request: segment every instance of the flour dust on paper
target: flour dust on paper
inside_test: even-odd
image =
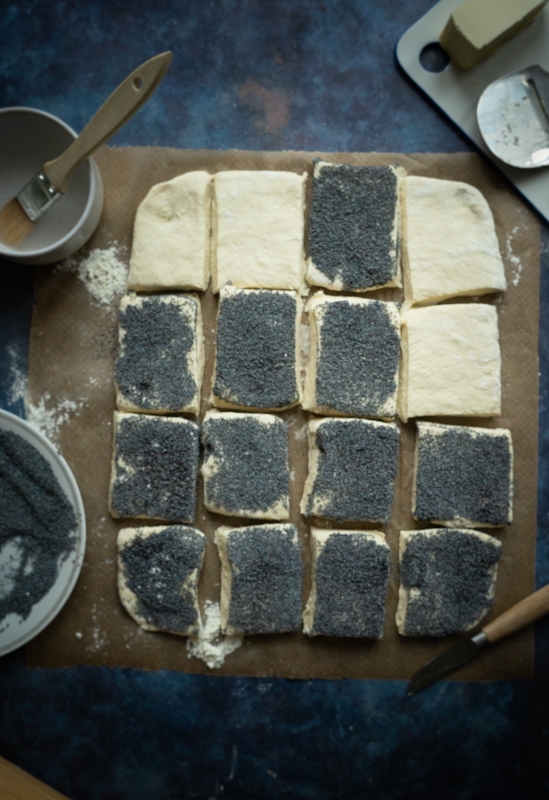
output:
[[[56,444],[58,439],[61,427],[70,420],[71,415],[79,413],[85,404],[86,400],[80,399],[78,401],[67,399],[55,400],[48,391],[34,404],[27,399],[26,406],[26,420],[51,441]]]
[[[220,607],[218,603],[207,600],[204,607],[204,621],[200,621],[200,631],[197,637],[189,638],[186,646],[189,658],[193,657],[198,658],[205,662],[210,669],[218,669],[223,665],[225,658],[241,646],[243,642],[243,636],[226,636],[221,633]]]
[[[76,254],[61,262],[56,271],[61,272],[72,272],[83,283],[93,302],[98,305],[108,306],[116,299],[122,296],[126,290],[128,271],[127,263],[123,259],[126,249],[115,241],[110,247],[102,249],[97,248],[85,254],[81,252]]]
[[[520,229],[518,225],[512,229],[511,233],[506,235],[506,253],[508,261],[513,265],[513,273],[510,278],[510,282],[513,286],[517,286],[520,280],[523,267],[519,257],[513,252],[513,238]]]
[[[6,349],[9,364],[8,371],[8,384],[6,388],[6,398],[9,406],[13,407],[19,404],[25,404],[28,393],[28,376],[27,359],[21,348],[14,343],[10,343]]]

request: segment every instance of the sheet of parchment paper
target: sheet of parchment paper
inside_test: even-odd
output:
[[[107,508],[112,442],[112,414],[115,407],[113,373],[116,350],[118,299],[108,308],[95,304],[75,275],[52,267],[36,268],[34,313],[31,333],[30,393],[35,404],[48,392],[52,401],[71,400],[77,408],[60,428],[58,447],[72,468],[82,492],[87,517],[88,543],[81,577],[65,608],[46,630],[27,647],[27,665],[34,667],[62,667],[85,664],[246,676],[283,676],[293,678],[408,678],[423,663],[449,646],[456,637],[440,640],[398,637],[394,623],[398,586],[398,531],[423,527],[412,520],[410,510],[414,423],[403,426],[400,462],[392,516],[385,532],[393,554],[384,639],[379,641],[308,637],[298,634],[251,636],[215,671],[188,655],[183,637],[142,631],[123,610],[116,591],[116,534],[124,522],[111,520]],[[400,163],[409,173],[468,182],[482,190],[494,214],[508,281],[507,293],[480,298],[498,308],[503,364],[503,410],[500,419],[460,421],[465,424],[505,427],[512,430],[515,453],[514,523],[507,529],[494,531],[504,542],[492,618],[534,590],[537,472],[539,226],[534,215],[490,167],[474,154],[429,155],[182,151],[156,148],[103,148],[96,157],[105,183],[105,207],[100,226],[84,252],[118,243],[123,258],[129,259],[135,211],[151,186],[189,170],[268,169],[312,172],[313,158],[356,164]],[[528,629],[488,651],[456,675],[460,679],[500,679],[532,677],[534,660],[533,633]],[[299,409],[282,412],[289,425],[292,475],[291,520],[299,526],[306,568],[304,603],[309,590],[308,526],[298,511],[307,465],[307,445],[303,429],[309,415]],[[246,520],[223,517],[204,511],[201,483],[195,525],[209,536],[200,589],[200,601],[219,598],[219,564],[212,536],[219,524],[249,524]],[[208,406],[215,331],[216,300],[209,290],[203,297],[207,357],[201,419]],[[400,289],[369,293],[382,299],[402,299]]]

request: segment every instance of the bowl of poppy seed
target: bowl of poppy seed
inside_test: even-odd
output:
[[[26,644],[50,623],[66,603],[77,581],[84,557],[86,534],[84,507],[77,483],[68,465],[49,440],[24,420],[4,410],[0,410],[0,657]]]

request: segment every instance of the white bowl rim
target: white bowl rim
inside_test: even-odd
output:
[[[48,452],[48,457],[41,454],[51,466],[52,462],[56,462],[68,484],[70,489],[70,496],[62,489],[74,508],[77,515],[78,525],[78,538],[75,548],[76,557],[70,572],[65,579],[65,585],[57,590],[59,595],[52,605],[48,600],[41,611],[40,619],[35,621],[31,628],[28,619],[23,624],[25,629],[22,635],[0,646],[0,657],[24,645],[44,630],[58,614],[64,606],[72,593],[80,574],[85,554],[86,540],[86,522],[85,511],[79,487],[67,462],[47,437],[24,419],[0,407],[0,430],[6,430],[1,425],[2,420],[24,431],[23,438],[33,446],[29,439],[35,438],[44,448]],[[56,581],[47,594],[38,602],[34,608],[45,601],[49,593],[53,591],[62,576],[58,575]]]
[[[37,249],[30,251],[24,251],[25,258],[30,258],[51,253],[68,242],[82,226],[85,220],[89,216],[94,201],[94,197],[97,191],[97,184],[95,172],[92,166],[93,157],[90,156],[87,160],[90,182],[88,195],[86,205],[78,221],[68,233],[63,237],[47,247]],[[0,109],[0,116],[16,112],[25,112],[50,119],[62,127],[76,139],[78,135],[69,125],[62,120],[51,113],[30,107],[22,106],[11,106]],[[0,255],[5,256],[21,256],[23,251],[8,249],[0,243]]]

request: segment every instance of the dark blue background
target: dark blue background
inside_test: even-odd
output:
[[[0,753],[75,800],[215,798],[485,798],[547,798],[549,786],[549,619],[536,626],[536,680],[527,682],[467,683],[443,682],[408,702],[403,681],[328,681],[300,682],[195,676],[175,673],[81,667],[67,670],[25,670],[23,652],[16,652],[0,660]],[[430,0],[263,0],[192,0],[188,2],[100,0],[23,0],[14,4],[0,0],[0,106],[27,104],[60,116],[78,131],[115,86],[142,61],[163,50],[173,49],[174,61],[160,89],[143,110],[113,138],[112,144],[206,148],[453,152],[470,150],[468,142],[399,71],[392,52],[399,38],[431,5]],[[22,402],[11,402],[9,370],[14,361],[26,366],[32,295],[30,268],[0,265],[0,406],[23,415]],[[548,423],[549,332],[544,310],[549,300],[549,231],[542,228],[540,451],[537,585],[549,582]]]

